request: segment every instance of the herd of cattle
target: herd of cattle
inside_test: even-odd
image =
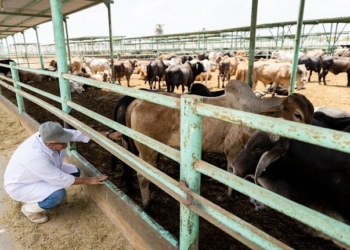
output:
[[[70,73],[80,76],[93,79],[98,81],[111,82],[113,71],[117,85],[121,84],[121,80],[125,77],[127,81],[127,86],[130,87],[130,79],[132,74],[138,74],[139,78],[149,83],[149,89],[155,89],[158,81],[158,90],[166,85],[167,92],[174,92],[175,88],[181,88],[184,94],[186,86],[190,90],[191,85],[196,81],[205,82],[206,87],[208,82],[212,77],[212,72],[218,71],[217,84],[217,88],[224,88],[226,82],[233,78],[246,82],[248,81],[248,64],[249,60],[246,55],[246,51],[238,51],[234,54],[220,52],[198,53],[195,58],[187,55],[165,54],[156,59],[146,63],[138,63],[136,59],[123,60],[114,62],[113,69],[110,60],[104,58],[88,57],[84,57],[83,62],[75,61],[67,67]],[[326,76],[330,71],[334,74],[338,74],[343,72],[347,73],[348,78],[347,87],[350,87],[350,52],[348,48],[335,49],[334,56],[325,56],[323,50],[316,50],[305,53],[299,52],[298,66],[296,78],[296,87],[299,89],[304,88],[307,77],[307,71],[309,71],[309,82],[313,71],[318,74],[319,85],[322,79],[326,86]],[[288,93],[292,71],[293,51],[280,50],[272,52],[270,59],[265,59],[255,60],[253,70],[253,90],[255,90],[258,81],[262,82],[265,86],[271,85],[268,90],[274,95],[282,88],[284,93]],[[40,82],[47,76],[24,71],[19,71],[20,81],[25,83]],[[83,84],[74,81],[70,81],[71,91],[81,93],[85,90]],[[46,70],[57,71],[57,63],[53,59]],[[0,73],[7,74],[11,69],[0,66]],[[7,64],[13,60],[0,60],[0,63]]]

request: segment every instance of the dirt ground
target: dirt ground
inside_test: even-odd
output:
[[[296,249],[340,249],[330,241],[318,238],[306,233],[301,224],[273,210],[266,207],[262,210],[257,211],[247,197],[237,192],[235,200],[227,200],[226,195],[227,187],[203,175],[201,194],[216,204]],[[346,88],[346,74],[333,75],[329,73],[327,77],[327,86],[318,84],[317,77],[314,72],[310,83],[306,83],[306,88],[297,92],[303,94],[316,106],[323,106],[341,109],[350,113],[349,101],[350,97],[350,88]],[[179,205],[177,201],[152,184],[150,188],[154,198],[148,213],[153,218],[162,226],[176,237],[179,237]],[[115,172],[110,171],[110,154],[93,141],[87,144],[78,144],[78,152],[101,172],[108,174],[110,180],[121,190],[126,191],[125,187],[120,183],[121,167],[119,162]],[[112,119],[112,112],[115,101],[121,96],[117,93],[100,90],[88,90],[82,94],[72,93],[72,101]],[[228,250],[235,249],[246,249],[248,248],[204,220],[201,220],[199,245],[201,249],[209,250],[214,249]],[[26,112],[40,123],[50,120],[59,121],[59,119],[26,99],[25,104]],[[179,168],[178,164],[161,155],[159,161],[158,168],[175,179],[179,179]],[[111,130],[105,126],[74,110],[71,114],[96,130]],[[226,162],[223,155],[213,154],[204,154],[204,160],[213,164],[222,169],[226,169]],[[59,90],[57,82],[45,82],[30,84],[35,87],[59,96]],[[136,88],[147,87],[142,80],[138,80],[138,75],[134,74],[131,79],[131,87]],[[129,194],[136,203],[141,205],[141,199],[135,174],[133,186],[138,190],[135,194]],[[217,73],[214,71],[212,80],[208,82],[208,87],[212,90],[217,90]],[[15,95],[6,89],[2,88],[3,95],[15,102]],[[96,230],[85,232],[85,236],[97,239]],[[43,98],[47,102],[59,108],[59,103]],[[16,222],[22,218],[18,212],[13,218]],[[258,89],[262,90],[266,88],[259,82]],[[56,232],[55,238],[61,237],[60,232]],[[122,85],[126,87],[126,80],[122,80]],[[103,248],[98,249],[116,249],[113,247]],[[85,202],[86,206],[90,206],[90,202]],[[19,228],[16,233],[20,232]]]
[[[23,216],[20,210],[22,204],[14,201],[6,195],[1,197],[0,202],[6,205],[6,209],[0,218],[0,224],[4,231],[0,230],[1,240],[3,244],[0,249],[6,250],[21,249],[32,250],[36,249],[45,250],[62,250],[71,249],[82,250],[107,249],[132,250],[129,244],[115,227],[99,209],[84,190],[82,186],[72,186],[67,189],[67,200],[57,207],[47,212],[50,220],[46,223],[40,225],[32,223]],[[0,167],[5,168],[13,152],[21,142],[29,136],[26,130],[22,127],[21,123],[9,114],[0,109]],[[6,231],[11,237],[4,239]],[[11,244],[7,241],[11,241],[14,248],[10,248]]]

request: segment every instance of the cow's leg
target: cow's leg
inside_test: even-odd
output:
[[[170,89],[170,84],[167,83],[167,92],[172,92],[170,91],[171,87]]]
[[[319,76],[319,84],[321,84],[321,80],[323,77],[323,81],[324,85],[327,85],[326,82],[325,78],[328,73],[328,70],[323,70],[321,74]]]
[[[350,71],[348,71],[347,74],[348,82],[347,83],[347,87],[350,87]]]
[[[310,68],[310,74],[308,80],[309,83],[311,78],[312,72],[312,70]]]
[[[151,199],[149,189],[149,180],[143,176],[139,173],[137,173],[138,182],[139,182],[140,189],[142,200],[143,208],[146,209]]]
[[[219,72],[218,77],[218,89],[220,85],[220,78],[221,74]]]
[[[130,83],[129,85],[130,81],[130,76],[125,77],[127,78],[127,86],[130,87]]]
[[[276,91],[278,86],[279,86],[279,82],[276,81],[274,87],[273,85],[272,97],[275,96]]]
[[[123,174],[122,172],[121,179],[121,184],[125,184],[127,191],[128,194],[132,194],[136,192],[135,191],[133,184],[132,174],[134,170],[128,165],[124,162],[122,162]],[[123,139],[122,142],[122,146],[129,151],[134,153],[134,154],[136,153],[132,151],[129,146],[129,143]],[[112,168],[114,163],[114,167],[116,163],[116,158],[113,154],[112,156]]]
[[[139,184],[142,200],[143,208],[146,210],[151,200],[151,197],[149,189],[149,180],[139,173],[137,173],[137,176]],[[151,149],[150,148],[141,146],[140,148],[140,152],[139,157],[145,161],[153,166],[157,165],[156,164],[156,160],[158,155],[158,152]]]
[[[227,80],[229,83],[230,79],[230,75],[228,75]],[[225,85],[223,81],[222,88],[225,88]]]
[[[158,78],[158,89],[161,89],[161,75],[159,75]]]

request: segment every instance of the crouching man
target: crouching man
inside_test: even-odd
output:
[[[106,175],[101,175],[97,177],[80,177],[80,170],[74,165],[63,163],[68,142],[82,142],[87,143],[90,139],[78,130],[66,129],[62,127],[59,123],[50,121],[44,123],[39,127],[39,131],[28,138],[16,149],[9,162],[4,175],[4,186],[7,193],[13,200],[24,203],[21,209],[22,213],[31,221],[35,223],[45,223],[49,219],[43,212],[60,204],[64,198],[66,194],[65,188],[72,185],[87,184],[93,185],[98,184],[102,184],[107,177]]]

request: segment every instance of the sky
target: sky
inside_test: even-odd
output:
[[[151,36],[155,34],[155,28],[158,23],[163,25],[164,34],[171,34],[200,31],[204,29],[209,30],[216,30],[246,26],[250,26],[252,0],[165,0],[115,0],[111,5],[112,23],[112,32],[113,36],[123,36],[130,37]],[[108,36],[108,16],[107,7],[103,4],[101,4],[68,16],[68,30],[69,38],[75,38],[89,36]],[[296,0],[259,0],[258,7],[257,24],[261,24],[290,21],[296,21],[298,16],[300,1]],[[304,14],[303,15],[304,20],[329,18],[350,16],[350,0],[337,0],[333,1],[325,0],[305,0]],[[52,23],[50,22],[38,26],[39,43],[43,44],[49,44],[54,43],[53,29]],[[35,31],[32,28],[24,32],[26,43],[36,43]],[[22,34],[15,34],[16,43],[24,42]],[[12,44],[12,36],[8,40],[9,44]],[[350,25],[344,29],[350,32]],[[319,30],[313,30],[314,33]]]

